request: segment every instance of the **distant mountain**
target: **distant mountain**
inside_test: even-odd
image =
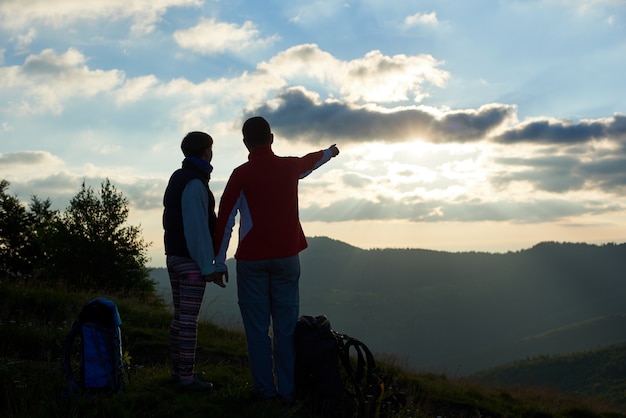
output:
[[[472,377],[481,381],[499,386],[518,387],[530,387],[556,389],[561,392],[598,398],[617,405],[626,405],[624,395],[626,388],[626,344],[618,344],[602,348],[565,355],[549,356],[541,356],[531,359],[519,361],[500,366],[477,373]]]
[[[473,252],[454,253],[416,249],[362,249],[328,238],[309,238],[309,248],[301,253],[301,314],[328,316],[336,330],[361,339],[375,351],[392,354],[415,370],[431,370],[463,375],[528,357],[582,351],[626,341],[626,305],[623,300],[626,290],[626,244],[598,245],[545,242],[526,250],[501,254]],[[222,325],[238,327],[239,316],[236,298],[236,276],[233,262],[229,259],[231,283],[225,290],[209,285],[203,308],[203,316]],[[152,272],[167,300],[169,284],[164,268]]]

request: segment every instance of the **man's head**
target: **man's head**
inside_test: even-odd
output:
[[[242,129],[244,143],[249,150],[258,146],[270,145],[273,141],[273,135],[269,123],[263,117],[257,116],[247,119],[244,123]]]
[[[212,150],[213,141],[212,137],[204,132],[195,131],[187,134],[182,141],[181,146],[182,151],[185,157],[193,157],[202,158],[207,150]]]

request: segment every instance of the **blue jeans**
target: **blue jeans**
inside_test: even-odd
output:
[[[294,334],[299,312],[299,288],[300,266],[298,255],[292,257],[257,261],[237,260],[237,279],[238,299],[247,342],[249,363],[256,391],[259,397],[270,398],[277,394],[287,402],[293,402],[295,398],[295,384],[294,380],[295,360]],[[268,333],[272,324],[273,340]]]

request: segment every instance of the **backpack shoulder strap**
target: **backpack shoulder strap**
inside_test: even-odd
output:
[[[379,387],[380,380],[375,373],[375,360],[370,350],[364,343],[357,339],[341,334],[335,332],[338,348],[340,361],[343,366],[347,379],[346,391],[353,399],[356,403],[359,416],[365,416],[372,407],[376,408],[383,389]],[[354,352],[356,358],[354,363],[350,355]],[[376,399],[368,399],[378,391],[381,392],[374,396]],[[374,400],[375,404],[370,403]]]
[[[355,378],[357,382],[364,381],[362,382],[369,385],[372,381],[372,376],[376,367],[374,358],[368,347],[362,342],[354,338],[350,338],[345,345],[348,353],[352,347],[357,354],[357,364],[355,372]]]

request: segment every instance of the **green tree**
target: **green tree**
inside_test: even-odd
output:
[[[36,196],[32,196],[29,208],[29,228],[31,240],[28,250],[28,256],[31,261],[33,268],[32,272],[35,278],[47,277],[41,273],[49,270],[52,262],[51,256],[54,252],[53,249],[61,244],[56,242],[58,229],[60,225],[60,215],[59,211],[51,209],[51,203],[50,199],[42,200]]]
[[[12,277],[16,277],[31,274],[32,268],[28,255],[28,249],[31,240],[30,231],[30,221],[26,209],[21,203],[17,197],[8,194],[7,190],[11,183],[4,179],[0,181],[0,266],[3,274]]]
[[[83,182],[80,190],[63,213],[51,209],[50,199],[42,200],[33,195],[28,211],[16,196],[9,195],[7,191],[10,184],[7,180],[0,180],[0,267],[2,275],[49,284],[58,283],[77,289],[98,290],[112,290],[145,293],[154,291],[154,284],[149,277],[149,271],[146,266],[148,244],[142,239],[140,227],[126,225],[129,212],[127,199],[107,180],[102,183],[99,196]]]
[[[69,286],[84,289],[118,290],[146,292],[154,289],[154,284],[149,277],[149,271],[146,266],[148,244],[142,239],[140,227],[134,226],[125,226],[129,212],[127,199],[106,179],[101,185],[99,196],[83,182],[80,191],[71,200],[69,205],[54,228],[54,242],[63,244],[50,249],[51,272],[60,276]]]

